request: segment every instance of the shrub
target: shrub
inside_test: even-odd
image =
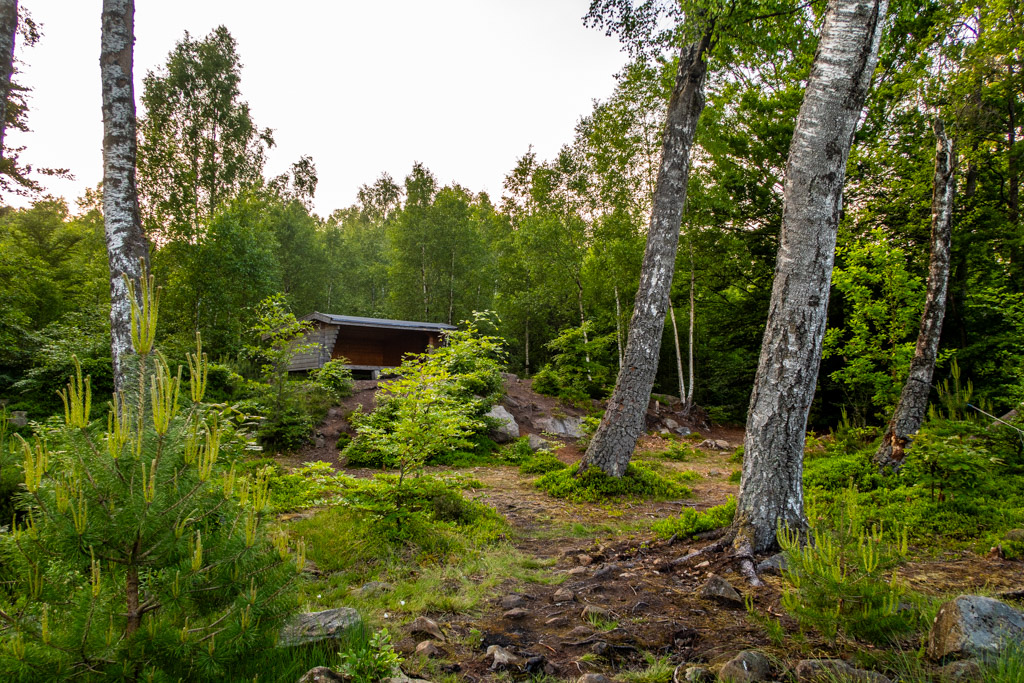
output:
[[[539,393],[552,396],[573,404],[589,404],[591,398],[600,398],[606,395],[610,384],[614,381],[614,367],[611,351],[615,342],[615,335],[593,336],[588,341],[584,341],[585,336],[592,333],[589,321],[584,326],[564,329],[545,346],[553,352],[552,361],[544,366],[533,378],[532,388]]]
[[[867,528],[859,519],[856,489],[850,488],[842,504],[835,506],[831,515],[819,516],[815,510],[809,510],[810,527],[807,537],[786,529],[779,530],[778,539],[787,557],[787,568],[782,572],[790,587],[783,592],[782,605],[803,627],[814,627],[832,641],[841,633],[876,644],[890,643],[918,626],[920,611],[904,603],[908,594],[894,577],[887,581],[883,576],[904,558],[908,551],[908,536],[905,530],[886,532],[880,523]]]
[[[311,373],[311,380],[327,389],[337,401],[352,395],[354,385],[351,370],[345,366],[350,362],[343,358],[330,360],[321,367]]]
[[[3,681],[29,681],[82,679],[225,680],[229,671],[241,671],[272,646],[278,626],[292,604],[289,585],[304,565],[303,551],[290,553],[285,536],[269,537],[266,531],[267,478],[239,481],[223,461],[241,456],[247,440],[226,410],[204,403],[207,360],[201,349],[189,356],[190,378],[182,401],[181,367],[175,375],[153,347],[157,315],[157,293],[150,278],[141,280],[140,308],[131,282],[133,348],[137,355],[137,388],[114,396],[105,422],[90,421],[91,383],[78,367],[61,395],[65,408],[63,426],[30,443],[21,441],[27,523],[17,525],[1,541],[16,581],[9,588],[0,658]]]
[[[660,473],[651,465],[637,462],[629,464],[625,474],[621,478],[610,477],[599,468],[593,466],[580,475],[578,464],[549,473],[537,481],[538,488],[557,498],[565,498],[574,502],[595,502],[616,497],[629,497],[663,499],[683,498],[690,495],[690,490],[676,479]]]
[[[389,632],[385,628],[372,635],[369,639],[347,651],[343,651],[339,653],[340,662],[339,671],[342,675],[354,681],[369,683],[375,683],[392,675],[403,659],[393,649]]]
[[[727,502],[721,505],[712,507],[702,512],[689,508],[684,508],[678,516],[656,521],[652,526],[654,533],[661,538],[669,538],[673,536],[684,538],[691,538],[699,534],[715,530],[730,525],[733,520],[737,506],[735,497],[729,496]]]
[[[545,474],[564,469],[568,466],[560,460],[553,454],[547,451],[538,451],[537,453],[526,459],[521,464],[519,469],[521,474]]]

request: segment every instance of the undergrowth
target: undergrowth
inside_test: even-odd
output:
[[[573,502],[597,502],[611,498],[623,498],[677,499],[691,496],[691,490],[683,484],[679,475],[649,463],[635,462],[628,466],[624,476],[617,478],[608,476],[600,468],[592,467],[580,475],[578,464],[548,473],[536,482],[537,487],[554,497],[567,499]]]
[[[726,503],[713,507],[701,512],[691,508],[684,508],[678,516],[658,520],[652,526],[654,533],[661,538],[669,538],[673,536],[681,538],[691,538],[697,535],[727,526],[732,523],[737,507],[736,499],[730,495]]]

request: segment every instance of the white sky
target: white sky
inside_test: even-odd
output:
[[[313,156],[320,179],[314,206],[321,215],[354,203],[358,187],[387,171],[400,183],[416,160],[425,163],[444,184],[455,182],[500,198],[504,176],[530,145],[545,159],[571,140],[576,120],[590,111],[593,99],[609,97],[625,57],[616,39],[582,25],[589,0],[217,0],[136,0],[135,81],[138,101],[145,72],[159,68],[185,30],[200,38],[222,23],[235,37],[243,66],[241,89],[258,126],[273,128],[277,146],[270,151],[267,175],[282,173],[304,153]],[[40,167],[70,167],[75,181],[40,179],[52,193],[74,200],[102,178],[102,126],[99,78],[100,0],[21,0],[42,27],[43,39],[33,48],[18,51],[23,61],[20,82],[30,88],[29,134],[10,133],[10,144],[27,146],[21,161]]]

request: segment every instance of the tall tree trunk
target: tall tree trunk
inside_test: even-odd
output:
[[[593,382],[590,370],[591,360],[589,353],[589,339],[586,325],[586,321],[583,300],[583,291],[582,284],[578,276],[575,279],[577,287],[577,295],[580,323],[584,341],[584,354],[587,367],[587,380]]]
[[[735,523],[734,549],[741,558],[777,548],[776,531],[780,523],[799,530],[807,526],[803,508],[802,463],[806,424],[819,369],[846,164],[855,129],[870,84],[887,9],[887,0],[830,0],[801,109],[797,120],[786,169],[780,246],[765,332],[748,415],[743,471]]]
[[[136,281],[142,274],[141,263],[147,256],[147,244],[141,228],[136,183],[136,116],[133,80],[134,0],[103,0],[101,50],[100,61],[104,133],[103,146],[104,169],[103,184],[103,209],[110,274],[111,306],[111,344],[115,389],[123,388],[126,378],[125,358],[131,353],[130,322],[130,305],[122,274]]]
[[[694,375],[694,339],[695,317],[695,280],[693,256],[693,246],[691,241],[689,245],[690,269],[689,310],[688,360],[689,382],[686,398],[684,404],[684,408],[687,412],[692,408],[695,382]]]
[[[616,338],[617,346],[618,366],[620,370],[623,362],[623,347],[621,317],[621,308],[619,292],[617,284],[614,285],[614,290],[616,309]]]
[[[658,365],[665,318],[668,306],[689,173],[689,155],[699,118],[704,106],[705,56],[711,45],[713,26],[711,21],[699,41],[681,49],[676,83],[668,106],[661,165],[659,171],[643,264],[628,335],[624,360],[604,416],[580,465],[580,473],[596,465],[610,476],[621,477],[625,472],[637,441],[645,426],[645,415]]]
[[[8,105],[12,87],[13,67],[13,59],[18,19],[17,15],[18,11],[17,0],[0,0],[0,159],[4,159],[4,141],[8,110]]]
[[[686,387],[683,368],[676,318],[674,311],[674,307],[670,305],[669,310],[673,332],[679,387],[679,394],[681,403],[685,406],[686,400]]]
[[[525,348],[524,353],[525,357],[525,361],[524,363],[526,376],[530,377],[530,360],[529,353],[530,349],[529,334],[529,317],[527,317],[525,321],[525,335],[524,333]]]
[[[955,191],[955,163],[954,144],[948,136],[941,121],[936,118],[934,125],[936,140],[936,152],[932,204],[931,249],[927,293],[914,355],[910,365],[909,373],[881,444],[874,457],[880,468],[898,469],[904,460],[906,447],[923,422],[927,408],[935,362],[939,345],[945,312],[950,269],[950,251],[953,202]]]

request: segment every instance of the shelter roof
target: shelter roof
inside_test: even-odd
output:
[[[386,319],[340,315],[314,312],[302,317],[302,320],[315,320],[327,324],[376,328],[400,329],[417,331],[436,332],[455,330],[456,327],[449,324]]]

